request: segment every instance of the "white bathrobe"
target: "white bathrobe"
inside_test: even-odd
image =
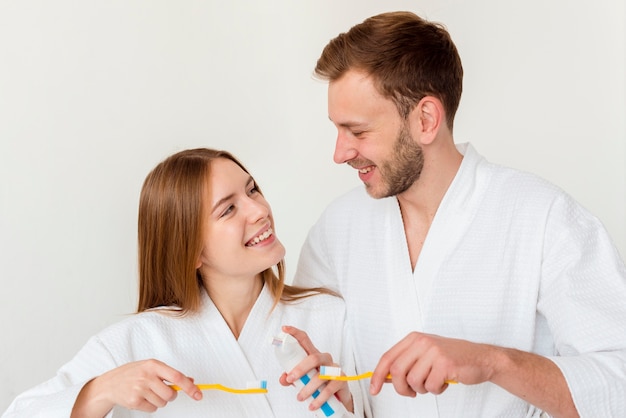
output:
[[[358,373],[373,370],[384,352],[413,330],[518,349],[550,357],[563,372],[579,412],[584,417],[626,417],[626,271],[617,251],[600,222],[558,188],[535,176],[487,163],[468,143],[457,147],[465,155],[460,169],[441,203],[428,234],[413,272],[397,198],[372,199],[361,186],[333,202],[310,231],[301,253],[295,283],[303,286],[324,285],[339,291],[347,303],[348,327],[354,338],[356,364]],[[380,395],[369,399],[374,417],[519,417],[539,415],[540,411],[491,383],[470,386],[452,385],[440,396],[418,394],[416,398],[401,397],[387,383]]]
[[[155,358],[194,378],[196,383],[217,383],[236,388],[245,388],[248,381],[267,380],[268,393],[238,395],[216,390],[205,390],[202,401],[194,401],[181,391],[173,402],[151,414],[116,407],[109,416],[116,417],[270,417],[313,417],[306,402],[297,402],[295,387],[282,387],[278,380],[283,371],[275,357],[271,338],[280,333],[282,325],[293,325],[306,331],[318,349],[332,354],[334,360],[351,368],[352,357],[343,357],[349,349],[343,342],[345,306],[342,299],[326,295],[317,295],[293,304],[279,304],[268,317],[273,301],[269,292],[264,288],[252,310],[237,341],[216,307],[205,293],[200,314],[183,317],[174,317],[155,310],[134,315],[92,337],[76,356],[60,369],[56,377],[27,391],[16,398],[3,417],[23,417],[68,418],[81,387],[91,379],[122,364],[143,359]],[[354,397],[357,410],[363,410],[360,394],[355,392]]]

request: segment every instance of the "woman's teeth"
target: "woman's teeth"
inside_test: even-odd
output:
[[[272,235],[273,231],[271,227],[263,233],[249,241],[250,242],[245,245],[248,246],[253,246],[263,241]]]

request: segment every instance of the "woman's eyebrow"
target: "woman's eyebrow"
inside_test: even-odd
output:
[[[220,199],[214,204],[212,208],[211,213],[214,213],[220,205],[221,205],[226,201],[230,200],[234,197],[234,193],[232,193]],[[252,176],[249,176],[247,181],[246,183],[246,187],[247,187],[252,183],[254,183],[254,180]]]

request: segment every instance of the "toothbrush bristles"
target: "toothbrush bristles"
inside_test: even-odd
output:
[[[341,369],[340,367],[328,366],[321,366],[320,369],[320,373],[321,375],[332,376],[341,376]]]
[[[249,389],[267,389],[267,381],[265,380],[262,380],[258,381],[251,381],[247,382],[246,388]]]

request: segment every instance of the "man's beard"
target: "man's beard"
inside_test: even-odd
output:
[[[407,123],[404,123],[398,135],[393,148],[393,153],[391,159],[384,161],[380,167],[380,172],[384,187],[380,194],[372,195],[373,190],[367,190],[373,198],[381,198],[393,196],[403,193],[419,179],[424,165],[424,158],[422,150],[420,146],[416,144],[411,135]]]

